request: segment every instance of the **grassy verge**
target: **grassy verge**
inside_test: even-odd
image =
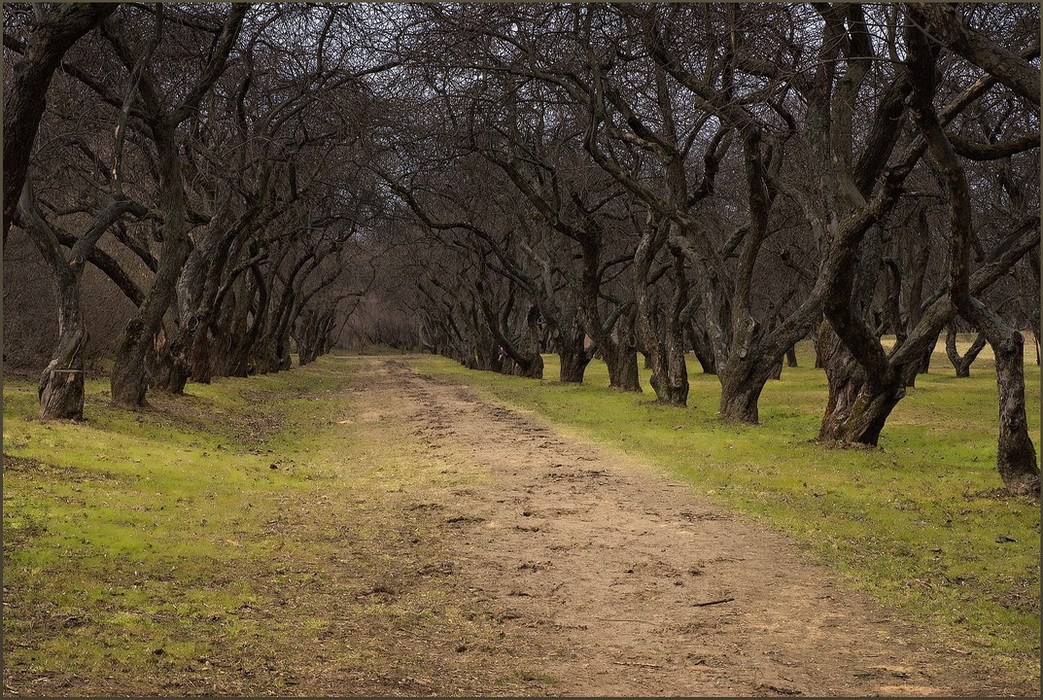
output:
[[[729,426],[715,417],[720,390],[717,378],[693,373],[688,409],[654,406],[646,370],[642,372],[643,396],[609,391],[604,363],[592,363],[583,386],[557,383],[557,356],[545,356],[547,381],[538,382],[465,369],[443,358],[425,357],[411,361],[418,370],[453,377],[519,407],[531,409],[569,431],[649,459],[709,497],[754,516],[788,534],[861,588],[925,626],[934,642],[957,653],[975,655],[996,672],[1038,681],[1040,641],[1039,595],[1040,513],[1038,501],[999,497],[995,463],[997,416],[995,379],[988,356],[976,362],[970,379],[955,379],[944,355],[936,352],[932,374],[920,377],[891,417],[881,439],[881,450],[830,450],[808,441],[816,435],[826,397],[825,375],[812,367],[811,348],[801,347],[799,368],[783,370],[782,380],[770,382],[760,402],[761,426]],[[1028,411],[1033,440],[1040,447],[1040,369],[1033,364],[1026,367]]]
[[[532,684],[511,677],[510,660],[491,622],[461,601],[438,574],[445,535],[406,499],[403,483],[415,493],[445,484],[444,465],[409,458],[413,437],[357,420],[365,399],[344,359],[326,358],[308,368],[267,376],[190,386],[186,398],[151,396],[155,409],[134,414],[107,406],[107,383],[87,382],[86,423],[38,422],[35,386],[11,380],[4,387],[3,629],[5,694],[230,694],[235,695],[430,694],[434,688],[467,695],[494,688],[507,693]],[[483,666],[467,670],[468,661],[452,651],[462,638],[490,649]],[[439,679],[445,668],[466,669],[454,679]]]

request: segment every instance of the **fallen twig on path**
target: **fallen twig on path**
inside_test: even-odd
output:
[[[640,662],[618,661],[612,661],[613,664],[620,665],[643,667],[652,668],[662,668],[662,665],[656,664],[646,663]]]
[[[696,603],[692,604],[697,607],[703,607],[726,603],[735,601],[735,599],[731,597],[717,600]]]

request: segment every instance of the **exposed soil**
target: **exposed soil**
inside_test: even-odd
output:
[[[450,540],[447,584],[508,621],[535,629],[519,653],[539,656],[542,671],[557,681],[540,688],[541,693],[599,695],[988,695],[1032,692],[1007,686],[981,672],[956,649],[926,649],[914,642],[915,632],[864,596],[841,587],[824,568],[807,561],[787,539],[701,500],[689,487],[674,483],[631,458],[559,434],[532,416],[490,403],[472,389],[415,372],[400,360],[365,359],[359,378],[369,407],[397,406],[404,396],[411,405],[407,413],[370,413],[368,423],[393,439],[394,425],[404,419],[424,441],[430,453],[461,471],[486,475],[484,484],[426,492],[413,508],[440,517],[456,533]]]

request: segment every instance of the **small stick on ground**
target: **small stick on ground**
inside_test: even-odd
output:
[[[661,668],[664,666],[657,664],[639,662],[619,661],[612,661],[613,664],[619,665],[632,666],[652,668]]]
[[[697,607],[703,607],[726,603],[735,601],[732,597],[716,600],[704,602],[696,603],[692,604]]]

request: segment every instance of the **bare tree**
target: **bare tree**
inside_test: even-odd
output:
[[[3,188],[4,209],[3,220],[3,239],[5,243],[19,201],[39,123],[46,105],[46,96],[51,79],[66,53],[75,42],[97,26],[116,10],[118,4],[86,3],[71,3],[48,6],[34,5],[35,20],[29,38],[24,47],[13,37],[9,37],[5,20],[5,46],[14,45],[21,49],[22,59],[13,66],[14,82],[4,99],[3,138],[5,144],[3,162],[4,181]]]
[[[128,325],[121,342],[112,373],[112,401],[117,405],[135,407],[144,405],[148,382],[145,363],[146,356],[162,326],[163,318],[175,296],[175,285],[190,251],[188,212],[183,180],[178,128],[191,117],[223,71],[236,40],[249,5],[233,5],[225,17],[200,73],[175,105],[167,104],[160,81],[152,66],[146,66],[141,72],[136,94],[135,109],[141,134],[150,139],[156,151],[158,180],[158,207],[163,216],[162,236],[163,244],[156,273],[137,315]],[[128,28],[114,23],[105,27],[105,35],[120,61],[128,71],[133,71],[138,56],[129,43]],[[163,30],[163,13],[160,5],[152,29],[159,38]]]
[[[933,104],[936,89],[937,48],[931,45],[922,31],[910,25],[906,34],[912,84],[911,104],[914,118],[942,174],[949,204],[951,300],[959,313],[978,327],[993,349],[996,361],[1000,421],[997,466],[1004,484],[1013,494],[1039,493],[1040,482],[1035,450],[1028,433],[1024,396],[1023,339],[1019,332],[981,302],[972,291],[970,257],[973,223],[971,200],[964,170],[944,132]],[[920,18],[920,7],[913,11],[913,18]],[[1034,99],[1039,103],[1038,80]]]
[[[81,280],[88,256],[97,242],[120,217],[142,207],[126,199],[112,198],[104,209],[98,213],[85,231],[77,237],[67,256],[63,252],[59,235],[46,220],[39,210],[30,181],[26,180],[23,190],[19,212],[20,221],[50,268],[56,284],[58,301],[58,341],[54,356],[43,371],[39,384],[40,418],[79,419],[83,418],[84,388],[83,348],[86,339],[81,300]]]

